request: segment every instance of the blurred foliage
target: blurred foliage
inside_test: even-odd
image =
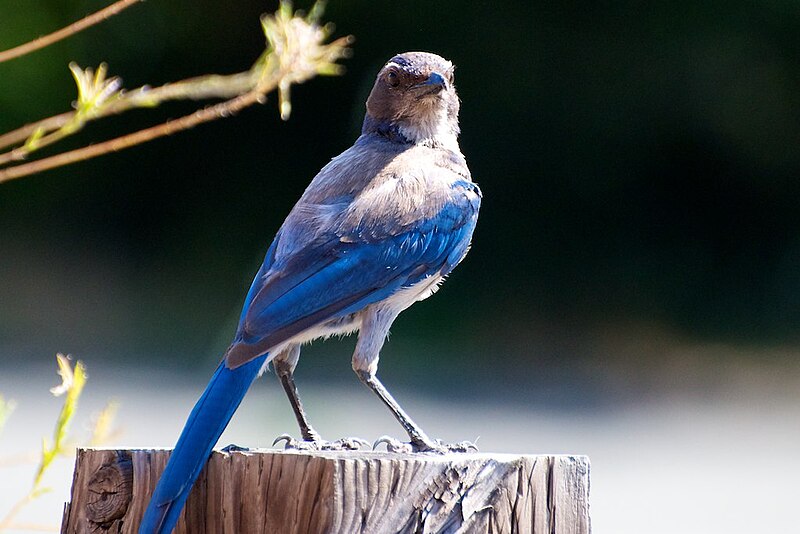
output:
[[[43,478],[55,459],[61,456],[72,456],[75,449],[74,443],[68,439],[69,429],[74,418],[87,378],[85,366],[81,361],[77,361],[73,367],[68,356],[57,354],[58,373],[61,378],[61,384],[49,390],[55,396],[64,396],[64,401],[55,426],[52,445],[43,437],[41,454],[33,483],[29,491],[12,506],[4,517],[0,517],[0,532],[8,530],[17,530],[14,521],[18,513],[30,502],[51,489],[43,485]],[[116,403],[109,403],[94,421],[91,444],[100,445],[112,435],[113,418],[116,411]],[[0,423],[3,423],[3,401],[0,395]]]
[[[0,432],[1,434],[7,420],[13,412],[16,406],[15,402],[12,400],[6,400],[3,395],[0,395]]]
[[[55,396],[65,395],[64,403],[56,423],[53,445],[49,445],[45,438],[42,443],[42,458],[34,480],[34,489],[31,493],[35,496],[38,492],[43,475],[57,455],[68,453],[68,448],[65,444],[70,425],[77,409],[78,402],[86,382],[85,366],[79,361],[75,364],[74,371],[67,356],[58,353],[57,360],[59,369],[58,373],[61,377],[62,381],[61,385],[52,388],[51,393]]]
[[[229,340],[247,287],[275,231],[314,174],[358,136],[365,99],[379,66],[395,53],[415,49],[435,51],[454,61],[462,108],[462,148],[485,197],[472,252],[436,297],[407,311],[395,326],[396,339],[444,340],[463,364],[463,348],[502,362],[543,356],[533,343],[549,335],[569,336],[595,324],[652,324],[691,338],[765,344],[797,343],[800,330],[800,150],[800,13],[793,2],[673,2],[669,4],[544,2],[357,2],[331,2],[325,16],[338,23],[337,34],[355,34],[354,55],[343,78],[319,80],[293,90],[293,119],[284,125],[271,105],[130,151],[2,186],[0,196],[0,352],[21,359],[57,342],[77,352],[125,356],[146,354],[216,358]],[[126,75],[126,84],[155,83],[206,72],[236,72],[263,47],[257,28],[259,13],[276,9],[278,3],[248,0],[236,4],[149,1],[66,42],[0,67],[0,131],[55,113],[71,81],[63,65],[107,62]],[[10,0],[0,6],[0,47],[8,47],[69,22],[105,4],[101,1]],[[179,103],[148,115],[134,114],[87,127],[86,135],[96,140],[186,111]],[[555,358],[580,356],[573,350],[552,350]]]

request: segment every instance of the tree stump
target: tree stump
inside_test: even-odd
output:
[[[353,533],[498,533],[589,534],[589,460],[586,456],[489,454],[484,453],[406,454],[371,451],[315,451],[248,450],[227,453],[215,450],[193,489],[175,532],[196,534],[209,533]],[[135,450],[79,449],[77,456],[70,502],[65,505],[61,533],[135,533],[155,485],[169,458],[169,450]]]

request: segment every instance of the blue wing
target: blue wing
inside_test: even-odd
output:
[[[410,286],[430,275],[447,274],[458,264],[466,253],[477,218],[481,193],[471,181],[456,184],[464,194],[457,194],[432,217],[416,221],[395,233],[356,228],[348,235],[329,235],[276,262],[276,250],[281,237],[280,233],[272,244],[247,296],[236,339],[191,414],[158,484],[140,525],[139,534],[165,534],[172,531],[194,483],[213,447],[266,359],[265,353],[272,347],[315,325],[353,313],[372,303],[385,299],[400,288]]]
[[[279,344],[314,326],[349,315],[390,296],[399,289],[411,286],[430,275],[447,275],[466,254],[477,219],[480,200],[479,194],[457,194],[433,217],[417,221],[394,235],[364,238],[364,229],[356,228],[346,235],[327,235],[281,262],[280,270],[260,272],[249,292],[236,339],[226,354],[227,365],[234,368],[259,356]],[[469,182],[458,182],[458,187],[478,192],[477,186]],[[274,254],[276,242],[267,255]]]

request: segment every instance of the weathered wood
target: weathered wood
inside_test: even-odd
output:
[[[261,450],[242,452],[215,452],[191,493],[175,533],[426,533],[497,533],[586,534],[590,533],[589,505],[589,459],[583,456],[484,454],[403,454],[371,451],[313,452]],[[61,533],[135,533],[152,491],[168,459],[169,451],[80,449],[77,457],[70,503],[65,504]]]

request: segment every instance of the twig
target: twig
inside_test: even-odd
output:
[[[25,506],[36,497],[32,493],[28,493],[12,505],[12,506],[4,518],[0,518],[0,532],[10,529],[13,524],[14,519]]]
[[[51,131],[59,129],[69,122],[76,112],[69,111],[21,127],[5,134],[0,135],[0,149],[22,142],[29,138],[36,129],[41,128],[47,131]]]
[[[93,158],[106,153],[119,151],[151,140],[178,132],[237,112],[264,99],[260,92],[249,92],[249,93],[165,123],[128,134],[103,142],[38,160],[0,170],[0,183],[57,167]]]
[[[253,73],[248,71],[231,75],[214,75],[200,76],[176,82],[169,83],[155,88],[143,88],[125,93],[123,98],[102,108],[94,119],[117,114],[139,107],[151,107],[156,103],[182,99],[199,100],[213,98],[229,98],[241,94],[253,86]],[[60,129],[71,121],[75,115],[76,111],[69,111],[51,117],[30,123],[0,136],[0,149],[23,142],[37,130],[47,133]],[[0,154],[0,166],[6,162],[24,158],[11,157],[5,158]]]
[[[43,440],[42,445],[41,459],[31,488],[27,494],[14,503],[4,517],[0,517],[0,532],[7,530],[20,528],[13,520],[26,505],[48,490],[42,486],[42,477],[57,457],[64,454],[67,449],[67,434],[76,410],[78,402],[86,382],[85,368],[82,362],[78,361],[73,368],[68,357],[59,353],[56,356],[62,383],[50,390],[54,396],[66,395],[56,424],[52,447],[48,444],[47,440]]]
[[[10,49],[0,52],[0,63],[25,55],[55,43],[103,21],[115,15],[136,3],[144,1],[145,0],[118,0],[118,1],[63,28],[54,32]]]
[[[87,122],[137,107],[154,107],[167,100],[225,98],[224,102],[197,111],[184,117],[100,143],[34,161],[0,169],[0,183],[126,148],[235,113],[255,103],[264,101],[268,92],[278,89],[281,117],[287,119],[290,109],[288,94],[291,85],[303,82],[317,75],[341,74],[342,69],[335,61],[348,56],[352,37],[344,37],[325,44],[332,27],[317,25],[322,3],[318,1],[305,18],[293,14],[289,2],[281,2],[279,10],[273,15],[262,17],[262,26],[269,46],[249,71],[231,75],[207,75],[164,85],[154,89],[145,86],[129,92],[121,90],[121,82],[118,77],[106,78],[107,66],[103,63],[96,69],[81,69],[75,64],[69,65],[78,87],[78,99],[74,105],[76,110],[29,124],[0,137],[0,147],[24,143],[0,155],[0,165],[22,160],[38,149],[56,142],[81,130]]]
[[[39,458],[39,454],[35,452],[24,452],[26,453],[21,453],[0,457],[0,469],[27,464],[34,464],[38,462]]]

